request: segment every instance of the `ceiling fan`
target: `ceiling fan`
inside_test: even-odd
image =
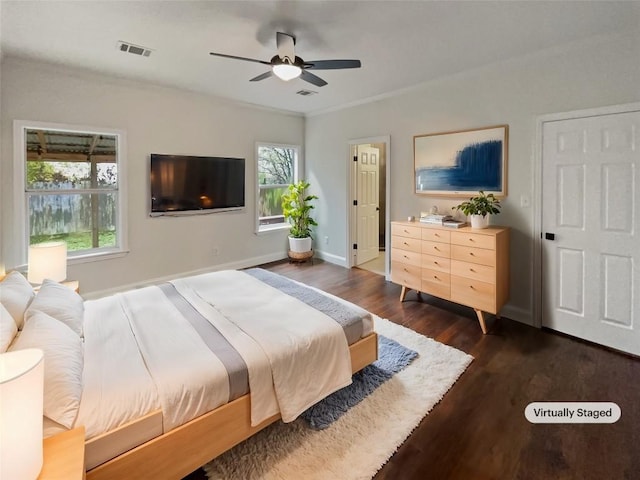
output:
[[[210,52],[210,55],[258,63],[270,66],[272,69],[249,80],[251,81],[260,81],[275,75],[285,81],[300,77],[301,79],[321,88],[328,83],[308,70],[322,70],[341,69],[360,68],[361,64],[360,60],[320,60],[307,62],[295,55],[295,37],[285,33],[277,32],[276,41],[278,51],[277,55],[273,56],[270,61],[265,61],[220,53]]]

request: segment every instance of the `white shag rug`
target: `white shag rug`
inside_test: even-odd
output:
[[[395,340],[405,346],[418,352],[419,356],[407,367],[395,375],[325,430],[312,430],[302,419],[286,424],[278,421],[203,467],[210,480],[286,480],[297,478],[308,480],[358,480],[371,479],[450,388],[471,362],[473,357],[387,320],[376,321],[375,329],[378,333]]]

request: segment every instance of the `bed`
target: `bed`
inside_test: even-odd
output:
[[[351,303],[263,269],[206,273],[86,302],[62,285],[46,281],[36,295],[24,278],[12,272],[0,285],[3,316],[2,340],[5,350],[34,347],[46,349],[45,378],[45,437],[80,425],[85,426],[87,479],[151,478],[181,478],[278,419],[292,421],[309,406],[349,383],[352,374],[377,359],[377,338],[373,328],[374,316]],[[6,326],[8,317],[15,319],[16,331],[12,340]]]

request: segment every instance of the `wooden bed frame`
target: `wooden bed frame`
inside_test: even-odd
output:
[[[86,476],[87,480],[117,480],[128,478],[156,480],[160,478],[167,479],[181,479],[203,465],[279,419],[279,414],[252,428],[250,420],[250,394],[247,394],[124,453],[88,471]],[[353,374],[378,358],[378,343],[377,336],[375,332],[350,346],[350,350]]]

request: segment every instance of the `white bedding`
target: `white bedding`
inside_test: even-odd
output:
[[[84,389],[76,425],[85,425],[88,439],[161,408],[163,413],[163,431],[168,431],[228,401],[228,378],[222,364],[158,287],[148,287],[101,299],[85,302],[85,360],[83,376]],[[242,272],[226,271],[186,278],[172,282],[180,294],[217,328],[241,355],[247,365],[252,401],[252,424],[257,424],[280,411],[284,421],[291,421],[307,408],[327,395],[351,382],[351,364],[347,342],[341,326],[322,313]],[[363,330],[365,336],[372,331],[373,319],[367,318]],[[315,380],[309,385],[309,377]]]
[[[215,320],[235,327],[250,337],[266,355],[272,374],[273,382],[266,382],[252,375],[252,367],[248,362],[250,385],[253,400],[254,395],[260,399],[270,399],[275,396],[283,421],[288,422],[292,421],[309,407],[333,392],[351,383],[351,360],[347,341],[341,326],[332,319],[313,308],[240,271],[226,271],[213,274],[205,274],[171,282],[181,291],[190,289],[220,313]],[[271,415],[275,405],[261,405],[259,409],[252,405],[252,424],[256,425]]]

